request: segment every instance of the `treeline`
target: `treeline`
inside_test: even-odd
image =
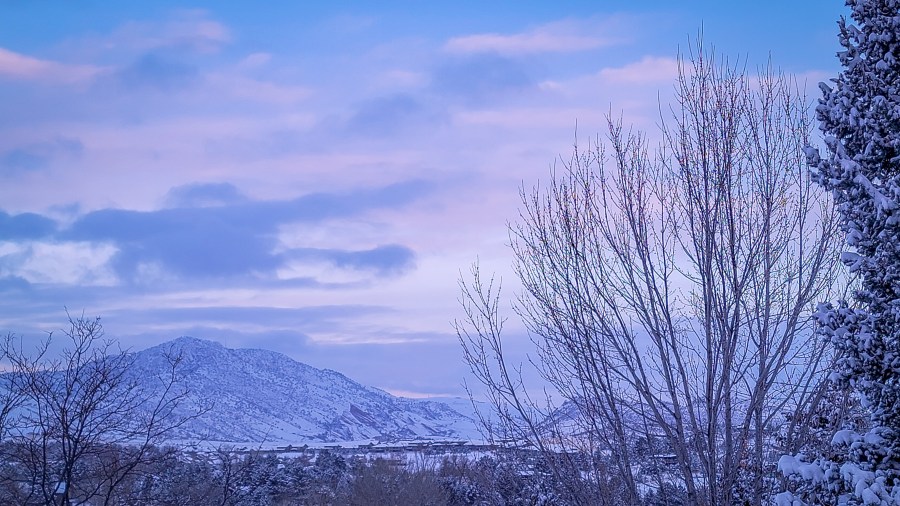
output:
[[[65,497],[71,504],[150,506],[277,506],[300,505],[445,505],[449,506],[490,505],[549,505],[566,503],[554,490],[547,474],[535,468],[522,467],[523,461],[489,456],[473,459],[462,457],[430,458],[421,456],[408,461],[397,458],[344,457],[326,450],[314,455],[308,454],[295,457],[282,457],[260,452],[237,452],[227,446],[212,452],[186,452],[173,448],[147,447],[141,463],[109,494],[97,494],[109,484],[100,459],[78,469],[78,487]],[[33,505],[60,504],[63,499],[62,488],[48,498],[29,489],[29,468],[6,461],[0,468],[0,504]],[[103,445],[95,452],[104,455],[103,462],[131,459],[132,446]],[[0,450],[7,454],[19,451],[6,443]]]

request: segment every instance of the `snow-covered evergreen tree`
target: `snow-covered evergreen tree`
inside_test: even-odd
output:
[[[842,260],[861,281],[853,306],[846,301],[822,305],[816,315],[821,331],[831,340],[840,356],[832,378],[853,388],[870,414],[870,429],[862,435],[851,429],[841,430],[833,437],[834,457],[811,456],[784,457],[779,466],[800,485],[798,490],[780,495],[781,504],[900,504],[900,32],[900,0],[847,0],[855,26],[841,18],[839,39],[844,50],[838,53],[843,69],[831,86],[822,83],[823,96],[816,110],[827,148],[826,156],[811,148],[807,153],[819,183],[833,192],[850,250],[842,255]]]

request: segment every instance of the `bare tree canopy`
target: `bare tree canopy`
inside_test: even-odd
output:
[[[69,327],[63,331],[65,347],[58,358],[49,353],[52,334],[33,351],[25,350],[22,340],[11,334],[0,344],[0,354],[11,363],[12,370],[2,376],[6,405],[0,456],[7,465],[0,470],[0,500],[17,504],[80,504],[90,499],[92,505],[120,503],[116,492],[122,484],[134,478],[148,463],[168,457],[157,449],[169,432],[197,415],[178,416],[177,409],[187,397],[187,391],[179,382],[178,368],[181,358],[177,353],[166,354],[168,366],[155,380],[136,377],[133,369],[134,355],[118,348],[114,341],[106,338],[99,318],[69,317]]]
[[[822,398],[823,371],[831,359],[823,342],[811,331],[810,313],[835,284],[837,225],[828,195],[811,181],[804,153],[811,132],[807,106],[793,81],[769,68],[752,76],[700,45],[680,61],[674,105],[661,115],[661,147],[651,152],[645,134],[626,129],[619,121],[609,120],[608,134],[553,170],[548,183],[522,192],[522,209],[510,232],[516,274],[524,289],[513,306],[538,348],[534,364],[563,400],[571,419],[561,425],[559,409],[547,420],[543,403],[529,397],[515,368],[505,356],[499,288],[481,278],[476,265],[472,278],[461,280],[465,316],[455,324],[467,360],[477,378],[485,384],[498,416],[499,435],[527,440],[566,466],[564,449],[592,456],[587,466],[588,482],[571,486],[569,501],[582,504],[638,504],[649,491],[677,490],[686,505],[762,504],[774,494],[773,471],[780,445],[791,446],[801,436],[803,416]],[[649,472],[648,459],[666,464]]]

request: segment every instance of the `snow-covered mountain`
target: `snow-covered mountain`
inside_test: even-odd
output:
[[[341,442],[367,440],[430,439],[477,439],[478,431],[471,415],[466,416],[443,402],[395,397],[379,389],[363,386],[336,372],[312,367],[275,352],[256,349],[229,349],[216,342],[188,337],[181,338],[135,353],[135,372],[147,388],[157,388],[159,376],[168,368],[167,353],[181,354],[179,387],[187,388],[188,396],[179,409],[182,415],[201,405],[211,406],[208,411],[177,430],[171,437],[179,439],[266,443]]]

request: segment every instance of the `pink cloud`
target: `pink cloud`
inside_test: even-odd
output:
[[[271,61],[272,57],[271,53],[261,52],[255,52],[248,55],[238,63],[237,67],[242,70],[246,70],[258,68],[265,66]]]
[[[288,84],[283,84],[259,80],[239,75],[227,74],[213,74],[208,77],[207,82],[214,89],[228,96],[243,100],[279,104],[291,104],[304,100],[312,94],[312,90],[306,87]]]
[[[34,80],[55,83],[74,84],[89,81],[104,70],[100,67],[91,65],[69,64],[40,59],[0,48],[0,75],[8,78],[24,80]]]
[[[135,21],[127,22],[110,34],[105,36],[85,39],[83,49],[98,48],[104,51],[123,49],[133,51],[144,51],[161,48],[179,48],[201,53],[213,53],[232,41],[230,30],[224,24],[209,18],[208,13],[202,10],[181,10],[164,21],[139,22]]]
[[[476,34],[451,38],[444,44],[444,50],[451,53],[473,53],[490,52],[507,55],[515,55],[541,53],[555,53],[584,51],[612,45],[619,42],[619,38],[607,35],[599,36],[592,34],[608,32],[595,26],[590,35],[585,33],[588,29],[588,24],[569,21],[561,21],[540,26],[530,31],[517,34],[506,35],[495,33]]]
[[[599,77],[606,82],[621,84],[642,84],[662,82],[673,82],[678,74],[678,63],[675,58],[646,56],[639,61],[620,67],[602,69],[599,73]]]

